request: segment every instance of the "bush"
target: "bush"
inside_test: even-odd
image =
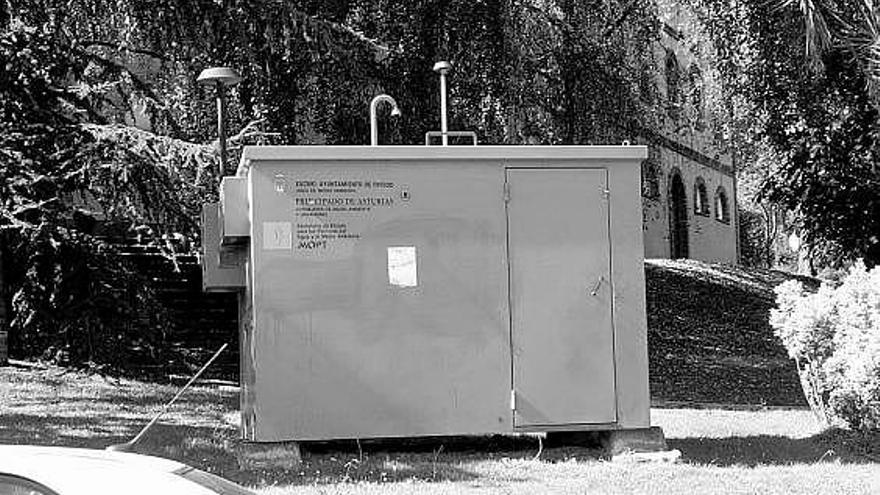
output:
[[[172,322],[145,279],[129,266],[110,245],[80,233],[47,224],[34,228],[0,228],[0,245],[4,245],[5,282],[11,290],[11,319],[8,323],[10,356],[17,358],[41,358],[61,365],[92,369],[101,372],[118,373],[135,370],[139,364],[156,367],[167,364],[173,357],[166,334],[172,329]]]
[[[808,293],[799,281],[787,281],[776,288],[778,308],[771,311],[770,323],[797,365],[806,397],[812,408],[831,424],[839,424],[859,430],[880,430],[880,267],[868,271],[862,263],[853,266],[837,287],[825,284],[815,293]]]

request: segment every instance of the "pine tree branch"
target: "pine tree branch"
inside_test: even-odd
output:
[[[106,69],[128,76],[131,80],[135,90],[142,94],[155,103],[158,107],[162,108],[162,100],[156,92],[140,77],[123,64],[109,59],[96,54],[85,51],[84,55],[87,59],[96,63]],[[179,125],[170,112],[163,111],[172,129],[175,134],[180,134],[181,130]]]
[[[167,62],[168,60],[167,56],[153,50],[138,48],[127,47],[119,44],[100,40],[84,40],[79,43],[84,46],[86,50],[94,46],[98,46],[108,48],[114,50],[137,54],[144,55],[157,59],[163,62]]]

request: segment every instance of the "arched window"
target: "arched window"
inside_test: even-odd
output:
[[[716,192],[715,199],[715,219],[724,223],[729,223],[730,219],[729,202],[725,191],[723,187],[719,187]]]
[[[701,72],[698,66],[694,63],[690,68],[688,77],[689,95],[689,102],[693,111],[695,123],[698,128],[702,128],[704,123],[703,118],[703,81]]]
[[[685,258],[689,258],[689,230],[688,211],[686,193],[686,187],[684,183],[679,169],[674,167],[669,176],[668,188],[669,200],[669,222],[670,254],[673,259]]]
[[[657,199],[660,195],[660,171],[659,166],[655,159],[649,158],[642,162],[642,194],[644,198]]]
[[[667,100],[670,106],[677,106],[680,101],[680,83],[681,73],[679,64],[675,53],[671,50],[666,49],[665,71],[667,90]]]
[[[697,177],[695,181],[694,190],[694,211],[696,215],[709,216],[710,210],[707,191],[705,183],[702,177]]]

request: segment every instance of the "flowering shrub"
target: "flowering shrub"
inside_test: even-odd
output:
[[[815,293],[808,293],[799,281],[787,281],[776,288],[777,308],[771,311],[770,323],[797,365],[806,397],[812,408],[820,414],[830,423],[838,423],[860,430],[880,430],[880,267],[868,271],[861,262],[852,268],[837,287],[825,284]]]

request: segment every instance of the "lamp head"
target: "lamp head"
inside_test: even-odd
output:
[[[437,61],[434,65],[432,70],[442,75],[449,73],[452,69],[452,64],[447,61]]]
[[[389,114],[393,117],[399,117],[401,116],[401,112],[399,108],[395,105],[392,109],[391,113]]]
[[[243,79],[234,69],[227,67],[212,67],[202,71],[197,78],[197,82],[204,84],[217,84],[228,87],[236,85]]]

